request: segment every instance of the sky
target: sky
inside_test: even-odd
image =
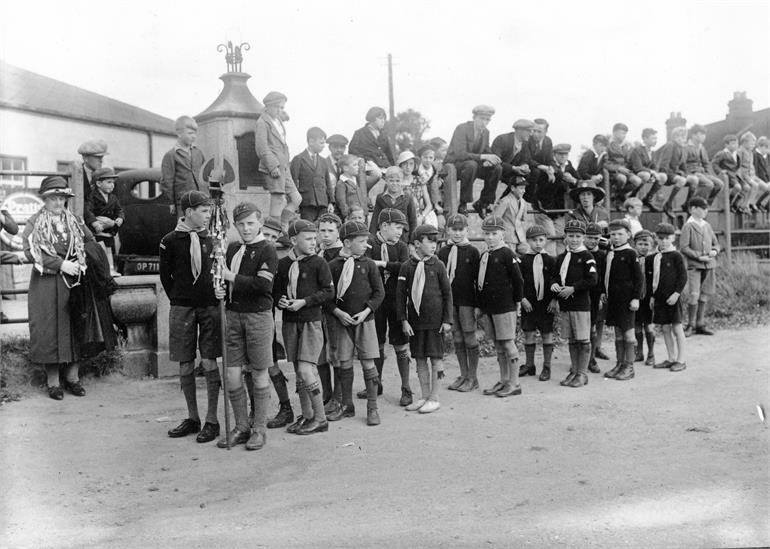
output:
[[[0,57],[7,62],[170,117],[203,112],[219,94],[225,62],[216,45],[229,40],[252,45],[244,55],[243,70],[251,74],[250,89],[260,101],[270,89],[287,94],[288,134],[292,155],[305,147],[305,132],[311,125],[349,136],[362,125],[369,106],[388,107],[386,55],[394,55],[395,110],[418,109],[431,123],[426,135],[450,138],[455,125],[470,119],[474,104],[491,104],[497,111],[489,127],[492,136],[507,132],[516,118],[548,118],[553,141],[572,143],[574,159],[595,133],[608,133],[615,122],[624,121],[630,128],[629,138],[637,140],[644,126],[665,133],[665,121],[672,111],[680,111],[689,123],[707,123],[723,119],[734,91],[746,91],[756,110],[770,106],[770,2],[702,2],[669,0],[665,2],[574,2],[402,1],[376,2],[329,0],[322,2],[261,2],[230,0],[225,2],[93,1],[5,1],[0,26]]]

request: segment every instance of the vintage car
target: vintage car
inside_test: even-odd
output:
[[[160,241],[164,235],[173,230],[176,224],[176,215],[170,211],[171,200],[161,192],[159,182],[161,178],[161,168],[147,168],[121,171],[118,175],[114,191],[125,212],[125,222],[119,230],[120,246],[117,265],[122,274],[152,274],[158,272],[158,251]]]

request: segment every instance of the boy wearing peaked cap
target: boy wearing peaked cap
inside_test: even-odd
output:
[[[222,273],[227,285],[215,289],[217,298],[226,300],[227,340],[227,352],[228,362],[226,370],[229,397],[231,401],[236,424],[234,430],[224,435],[230,439],[230,446],[245,443],[248,450],[259,450],[266,444],[267,412],[270,391],[269,369],[273,364],[273,351],[272,344],[275,330],[273,316],[273,283],[278,261],[275,249],[262,234],[262,213],[254,203],[242,202],[233,209],[233,222],[242,242],[231,242],[226,252],[226,267]],[[247,409],[247,393],[244,389],[242,379],[243,369],[248,373],[247,380],[253,384],[253,426],[250,425]],[[227,448],[227,439],[222,437],[217,445],[221,448]]]
[[[557,257],[554,274],[551,283],[551,291],[558,297],[561,314],[561,337],[568,340],[571,366],[569,374],[559,385],[577,388],[585,385],[589,382],[586,373],[589,363],[591,347],[590,342],[590,310],[591,306],[590,289],[597,283],[598,277],[595,260],[583,243],[586,227],[581,220],[569,220],[565,226],[566,250]]]
[[[590,373],[601,373],[595,358],[606,360],[609,358],[601,349],[604,330],[606,311],[606,304],[604,300],[604,284],[597,284],[590,288],[591,308],[591,351],[588,368]],[[603,228],[596,223],[589,223],[586,227],[586,233],[584,239],[584,245],[593,256],[596,262],[596,268],[598,273],[604,272],[606,257],[606,241],[603,237]]]
[[[403,331],[410,339],[410,350],[417,363],[417,373],[421,388],[421,398],[405,407],[407,411],[418,411],[423,414],[430,413],[440,408],[438,397],[438,379],[443,378],[443,335],[451,332],[452,318],[452,290],[444,264],[435,257],[439,229],[431,225],[421,225],[415,229],[413,236],[415,251],[413,256],[403,263],[398,276],[396,305],[398,318],[401,322]],[[431,363],[431,371],[428,370],[428,358]]]
[[[655,340],[655,333],[650,305],[651,292],[649,286],[644,282],[640,307],[636,314],[635,334],[636,340],[636,351],[635,362],[644,362],[648,366],[653,366],[655,362],[654,350]],[[646,257],[655,254],[655,235],[646,229],[642,230],[633,235],[634,247],[637,253],[640,266],[644,274]],[[648,353],[645,361],[644,344],[646,340]]]
[[[344,224],[340,231],[340,237],[343,242],[343,250],[329,265],[336,291],[336,298],[327,305],[327,311],[334,316],[337,355],[340,365],[340,376],[342,405],[338,411],[329,415],[328,420],[333,421],[356,415],[352,397],[354,351],[362,364],[367,393],[367,425],[380,425],[377,403],[379,377],[374,360],[379,357],[376,329],[373,319],[375,311],[381,306],[385,293],[379,271],[373,260],[365,255],[368,245],[369,232],[363,223],[352,221]]]
[[[483,390],[483,394],[504,397],[522,394],[519,383],[518,352],[515,342],[517,309],[522,298],[523,280],[515,253],[504,244],[505,229],[503,219],[493,215],[485,218],[482,227],[487,249],[481,256],[477,278],[478,298],[478,305],[486,321],[486,331],[489,339],[494,340],[500,372],[500,379],[492,388]]]
[[[379,227],[378,228],[379,215],[382,210],[386,208],[391,208],[399,210],[405,215],[408,224],[402,234],[401,238],[406,244],[410,243],[409,234],[417,227],[417,213],[416,204],[412,197],[408,195],[404,192],[404,178],[402,170],[397,166],[390,166],[385,172],[385,182],[386,188],[376,199],[370,225],[370,232],[375,235]]]
[[[300,219],[289,223],[288,233],[293,248],[279,261],[272,295],[278,306],[283,312],[282,333],[288,361],[294,364],[297,381],[297,388],[302,410],[301,416],[286,431],[301,435],[328,431],[321,388],[316,368],[323,344],[322,307],[333,298],[333,288],[329,267],[325,260],[316,253],[316,226],[311,222]]]
[[[198,191],[189,191],[181,196],[180,205],[184,214],[178,221],[174,231],[164,236],[159,245],[160,280],[170,301],[169,326],[169,360],[180,363],[180,384],[188,407],[188,418],[167,433],[170,437],[176,438],[199,432],[195,440],[199,442],[210,442],[219,435],[219,424],[217,418],[217,410],[221,380],[216,360],[221,354],[220,309],[217,303],[211,271],[211,261],[212,241],[208,231],[211,206],[208,196]],[[205,422],[202,430],[198,412],[194,366],[196,347],[200,351],[207,384],[208,407]]]
[[[519,371],[519,376],[536,375],[535,357],[537,329],[541,333],[543,349],[543,367],[539,378],[541,382],[550,380],[551,360],[554,348],[553,335],[554,315],[558,308],[558,303],[550,288],[549,281],[553,278],[556,259],[545,252],[545,246],[548,240],[545,229],[538,224],[527,229],[526,238],[529,250],[521,259],[520,267],[523,279],[523,291],[521,319],[526,357],[526,362]]]
[[[639,309],[644,284],[642,269],[638,261],[638,256],[634,248],[630,245],[631,231],[629,223],[621,218],[610,222],[609,230],[612,247],[607,255],[605,268],[600,280],[604,285],[607,307],[606,324],[615,328],[616,367],[604,373],[604,377],[623,381],[631,379],[635,376],[633,366],[635,358],[635,329],[636,313]]]
[[[439,250],[438,257],[446,266],[449,280],[452,288],[453,318],[452,326],[454,347],[460,370],[460,376],[447,388],[464,392],[468,392],[479,388],[477,376],[479,349],[476,334],[477,324],[474,309],[477,303],[476,298],[477,290],[476,286],[480,257],[479,250],[468,240],[468,220],[463,214],[456,214],[448,220],[447,227],[448,239],[446,245]]]
[[[652,321],[662,327],[668,359],[653,365],[657,369],[667,368],[674,372],[682,371],[686,368],[685,357],[685,335],[683,327],[684,315],[684,301],[683,294],[688,278],[684,257],[674,247],[675,227],[667,223],[660,223],[655,230],[660,245],[657,253],[649,255],[645,262],[645,275],[651,298]]]
[[[404,332],[397,311],[397,283],[402,264],[409,260],[409,249],[406,243],[401,240],[402,235],[407,226],[406,216],[400,210],[388,208],[381,211],[378,217],[378,232],[369,238],[369,256],[373,259],[381,274],[386,298],[374,314],[379,347],[379,357],[375,361],[379,376],[380,384],[377,395],[382,394],[382,374],[385,357],[384,349],[387,337],[395,351],[398,370],[401,380],[401,395],[399,405],[404,406],[412,405],[412,393],[409,380],[410,357],[408,348],[409,338]],[[357,393],[358,398],[366,398],[366,390]]]

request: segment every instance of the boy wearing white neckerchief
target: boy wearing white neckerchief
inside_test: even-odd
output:
[[[558,297],[561,314],[561,337],[569,341],[569,349],[571,366],[569,375],[559,385],[577,388],[588,384],[587,372],[591,349],[590,337],[591,333],[591,306],[590,289],[598,283],[598,274],[595,260],[583,243],[586,227],[582,221],[574,219],[568,221],[565,226],[565,236],[566,250],[557,257],[555,270],[551,285],[551,291]]]
[[[646,257],[645,268],[647,287],[651,295],[650,305],[653,323],[661,326],[668,355],[668,359],[654,365],[656,369],[669,369],[674,372],[682,371],[686,368],[685,357],[685,336],[683,322],[685,317],[683,293],[688,281],[688,275],[684,257],[674,246],[675,234],[675,227],[667,223],[661,223],[654,229],[659,243],[658,252]]]
[[[398,276],[397,291],[397,315],[402,324],[404,333],[410,337],[410,352],[417,362],[417,372],[421,387],[422,397],[406,407],[406,411],[418,411],[423,414],[434,412],[440,408],[438,397],[438,379],[443,378],[443,336],[451,331],[452,319],[452,290],[444,264],[435,257],[438,232],[437,228],[431,225],[420,225],[413,233],[414,255],[402,265]],[[431,370],[428,369],[428,358],[431,363]]]

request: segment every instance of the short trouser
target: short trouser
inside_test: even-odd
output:
[[[607,326],[611,326],[626,331],[635,329],[636,321],[636,312],[629,309],[629,302],[613,302],[608,300],[607,304],[606,323]]]
[[[415,330],[414,336],[410,337],[410,353],[414,359],[430,358],[441,359],[444,355],[444,338],[439,328],[426,330]]]
[[[355,326],[344,326],[336,317],[334,318],[337,346],[337,359],[341,362],[347,362],[353,360],[354,351],[360,360],[365,360],[379,358],[379,348],[374,320],[367,320],[360,324]]]
[[[387,335],[390,344],[395,346],[408,344],[409,338],[403,331],[402,324],[398,319],[395,304],[395,298],[393,298],[393,304],[388,304],[384,303],[375,311],[374,315],[378,344],[385,345]]]
[[[220,305],[200,307],[191,307],[175,305],[171,305],[169,316],[169,360],[173,362],[190,362],[196,359],[196,350],[200,351],[201,357],[205,359],[215,359],[221,356]]]
[[[275,178],[266,173],[265,179],[266,183],[266,188],[268,192],[274,194],[278,193],[283,194],[290,195],[294,194],[299,195],[297,188],[289,173],[288,169],[284,170],[283,171],[281,177]]]
[[[336,325],[336,320],[330,315],[324,313],[322,321],[322,326],[324,338],[324,344],[318,359],[318,364],[330,364],[334,366],[338,365],[336,349],[337,342],[335,329]]]
[[[477,325],[474,308],[470,306],[461,305],[459,306],[453,306],[453,330],[457,332],[475,332]]]
[[[661,325],[671,325],[684,323],[685,315],[685,306],[683,297],[680,297],[674,305],[669,305],[663,300],[656,300],[652,317],[652,321],[656,324]]]
[[[275,329],[273,316],[271,311],[255,312],[238,312],[227,309],[226,313],[227,323],[227,367],[242,367],[247,371],[266,369],[273,365],[273,341]]]
[[[538,330],[543,334],[552,333],[554,325],[554,314],[548,312],[548,307],[549,303],[546,299],[532,303],[533,307],[532,312],[525,312],[522,308],[521,321],[522,330],[526,332],[533,332]]]
[[[324,338],[323,329],[321,320],[316,321],[302,322],[288,322],[284,321],[282,325],[282,333],[288,361],[295,364],[299,362],[305,362],[313,364],[317,364],[323,346]]]
[[[713,295],[716,291],[715,276],[714,269],[692,269],[687,271],[688,276],[687,293],[689,296],[688,304],[695,304],[699,299],[703,301],[702,297]]]
[[[488,338],[495,341],[503,341],[515,339],[516,333],[516,313],[513,311],[497,314],[484,314],[484,330]]]
[[[590,319],[590,311],[561,311],[561,338],[570,341],[589,341],[591,332]]]

